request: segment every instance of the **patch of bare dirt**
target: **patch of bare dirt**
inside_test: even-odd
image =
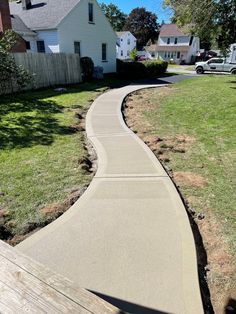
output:
[[[207,185],[207,181],[200,175],[195,173],[189,172],[174,172],[173,174],[173,178],[177,185],[180,185],[194,187],[201,188]]]
[[[206,272],[206,277],[208,285],[210,290],[211,296],[211,300],[216,314],[232,313],[236,313],[236,306],[234,307],[234,311],[230,312],[229,310],[230,304],[230,300],[236,300],[236,279],[235,268],[233,264],[232,257],[227,243],[222,235],[219,231],[220,228],[219,223],[209,210],[204,220],[195,220],[197,224],[203,239],[203,242],[207,252],[207,265],[205,266]],[[201,260],[199,262],[203,264]],[[234,282],[234,285],[231,283]]]

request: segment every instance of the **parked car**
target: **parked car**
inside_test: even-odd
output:
[[[202,74],[206,71],[215,72],[229,72],[232,74],[236,74],[236,63],[231,63],[227,62],[224,58],[213,58],[205,62],[196,62],[195,67],[196,73],[198,74]]]
[[[148,60],[146,56],[142,55],[138,56],[137,57],[137,61],[143,61]]]

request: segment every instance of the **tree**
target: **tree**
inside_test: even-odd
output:
[[[220,0],[217,4],[217,9],[216,18],[218,30],[217,31],[217,39],[218,45],[219,47],[222,51],[227,53],[227,49],[229,48],[229,45],[236,42],[236,1],[234,0]]]
[[[126,31],[130,31],[137,39],[137,45],[140,46],[144,46],[150,39],[153,41],[157,38],[159,29],[159,25],[157,23],[157,17],[155,14],[148,11],[147,12],[145,8],[136,8],[131,11],[131,12],[128,17],[124,26],[124,30]]]
[[[134,61],[136,59],[137,55],[137,50],[138,49],[134,48],[129,52],[129,58]]]
[[[115,5],[111,3],[107,5],[105,3],[101,3],[101,8],[103,12],[109,21],[115,31],[120,31],[123,29],[127,16]]]
[[[207,44],[216,42],[223,52],[226,52],[230,44],[236,41],[236,4],[235,0],[202,0],[200,6],[198,1],[194,0],[165,0],[163,4],[172,8],[174,14],[171,22],[177,23],[185,31],[200,37],[202,43],[205,44],[205,49]]]
[[[27,85],[32,79],[31,75],[24,69],[16,64],[13,57],[10,54],[11,49],[15,44],[17,40],[17,35],[13,32],[10,29],[1,34],[0,43],[0,61],[1,59],[0,66],[0,94],[4,93],[10,89],[13,91],[13,86],[19,89]]]

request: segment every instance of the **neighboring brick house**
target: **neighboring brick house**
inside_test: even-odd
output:
[[[0,0],[0,37],[6,30],[13,29],[15,32],[15,28],[16,24],[19,29],[21,21],[17,20],[19,19],[15,17],[10,15],[10,12],[8,0]],[[25,41],[20,35],[17,31],[16,33],[18,34],[17,41],[13,48],[12,47],[12,52],[26,52],[26,45]]]
[[[53,53],[79,53],[81,57],[87,56],[91,57],[96,66],[102,66],[105,73],[116,71],[116,35],[107,19],[103,13],[96,0],[17,0],[19,1],[10,3],[10,12],[14,17],[16,32],[22,35],[26,42],[28,52]]]
[[[120,59],[128,59],[130,51],[137,47],[136,46],[137,41],[136,39],[131,32],[127,31],[122,31],[124,32],[116,32],[117,36],[116,48],[117,58]]]
[[[190,36],[192,35],[185,34],[178,28],[176,24],[163,24],[161,27],[159,37],[157,43],[146,48],[150,54],[151,58],[155,59],[159,59],[168,61],[172,60],[176,63],[190,63],[195,60],[196,55],[200,49],[200,41],[198,37]]]

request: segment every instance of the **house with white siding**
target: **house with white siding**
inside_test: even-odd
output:
[[[123,31],[121,32],[116,32],[117,36],[116,49],[117,58],[120,59],[128,59],[129,57],[129,53],[135,48],[136,48],[137,41],[135,37],[131,32],[127,31]]]
[[[79,53],[81,57],[87,56],[92,58],[94,65],[103,67],[105,73],[116,72],[116,35],[107,19],[103,13],[96,0],[19,0],[10,4],[10,10],[12,18],[15,19],[15,23],[12,23],[14,31],[20,34],[26,42],[27,51],[32,53],[36,52],[41,53]]]
[[[178,28],[176,24],[163,24],[161,27],[159,37],[157,43],[146,48],[152,59],[158,59],[167,61],[174,60],[172,61],[178,64],[183,63],[188,63],[194,62],[196,56],[200,49],[200,41],[198,37],[195,37],[189,34],[184,33]]]

